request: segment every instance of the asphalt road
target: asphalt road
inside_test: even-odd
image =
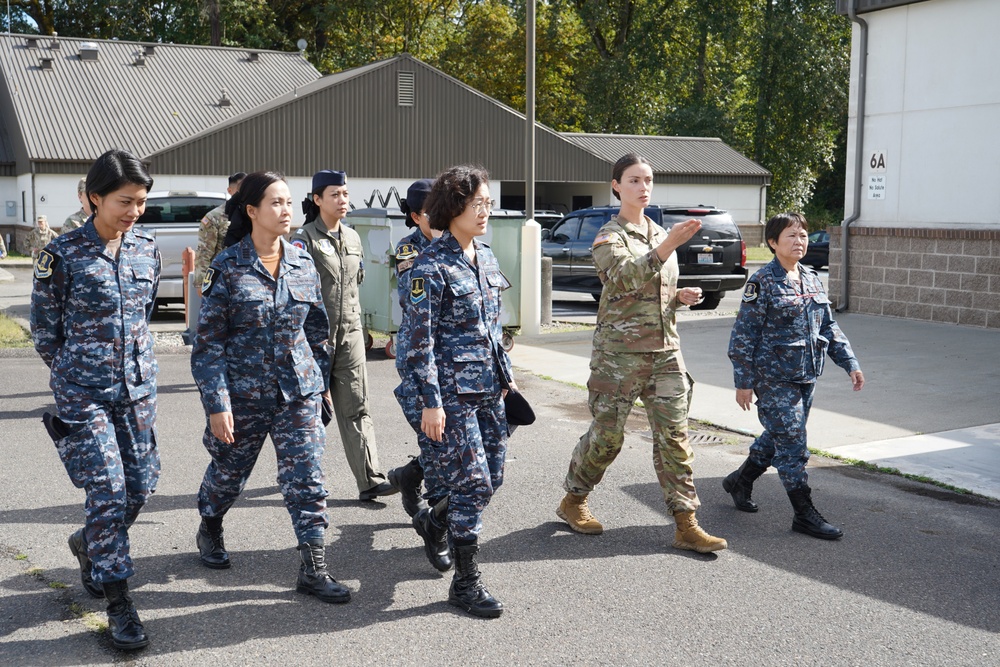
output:
[[[83,593],[65,538],[82,520],[83,493],[71,486],[39,419],[52,405],[45,365],[30,355],[0,359],[0,665],[424,665],[995,665],[1000,628],[1000,558],[994,545],[1000,529],[1000,506],[915,483],[814,458],[810,475],[820,511],[844,528],[847,537],[831,544],[790,532],[791,510],[773,472],[761,479],[754,494],[763,509],[755,515],[737,513],[719,483],[743,458],[747,439],[728,435],[720,445],[698,445],[695,469],[703,506],[698,516],[709,531],[729,539],[730,549],[712,557],[673,550],[671,524],[654,477],[642,418],[633,419],[624,449],[591,499],[591,507],[607,528],[601,537],[574,535],[554,516],[569,455],[587,421],[584,390],[532,377],[518,378],[540,419],[512,437],[505,482],[485,515],[481,566],[489,589],[507,605],[503,618],[483,621],[445,604],[449,579],[432,570],[396,498],[384,504],[360,504],[335,432],[331,431],[325,461],[331,522],[327,553],[332,572],[354,592],[348,605],[328,605],[294,592],[297,558],[290,522],[276,488],[273,450],[267,445],[244,495],[226,519],[226,539],[234,565],[230,571],[211,571],[199,565],[194,547],[197,489],[208,458],[200,442],[204,420],[185,354],[160,355],[159,441],[163,471],[158,491],[131,532],[137,572],[131,586],[152,641],[147,650],[125,657],[87,626],[87,619],[103,620],[102,604]],[[403,464],[416,443],[390,393],[396,377],[392,363],[375,351],[369,355],[372,407],[383,467]]]

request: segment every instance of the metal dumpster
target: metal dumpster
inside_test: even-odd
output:
[[[360,300],[366,345],[370,349],[373,344],[372,332],[391,335],[384,352],[391,358],[395,356],[395,335],[401,322],[402,312],[398,302],[394,252],[396,245],[414,230],[406,226],[404,216],[399,209],[367,208],[351,211],[344,221],[360,235],[365,255],[365,278],[360,288]],[[525,220],[523,211],[494,210],[491,216],[488,231],[482,240],[491,246],[511,287],[503,293],[501,319],[504,330],[502,345],[509,350],[513,345],[512,331],[520,326],[521,231]]]

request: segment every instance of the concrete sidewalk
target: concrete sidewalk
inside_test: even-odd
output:
[[[1000,398],[1000,331],[846,313],[837,320],[850,340],[867,378],[863,392],[853,392],[846,373],[829,361],[819,384],[809,423],[810,447],[929,478],[993,498],[1000,498]],[[696,380],[691,416],[729,429],[755,435],[762,431],[754,411],[742,412],[736,404],[731,365],[726,352],[734,318],[730,316],[678,322],[687,367]],[[582,386],[587,384],[593,331],[587,331],[516,338],[511,355],[515,366],[531,373]]]

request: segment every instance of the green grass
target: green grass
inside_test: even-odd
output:
[[[48,583],[48,587],[54,589],[64,589],[68,588],[68,585],[62,582],[56,581],[52,581]]]
[[[970,490],[944,483],[925,476],[905,473],[896,468],[882,466],[861,460],[841,456],[822,450],[810,448],[809,452],[819,455],[859,468],[873,472],[898,476],[906,479],[931,485],[959,494],[981,497],[985,497]]]
[[[751,247],[747,246],[747,261],[770,261],[774,255],[768,248],[762,247]]]
[[[14,556],[14,560],[23,561],[27,560],[28,556],[20,553]]]
[[[30,347],[32,343],[27,332],[13,320],[4,314],[0,312],[0,348],[17,348]]]

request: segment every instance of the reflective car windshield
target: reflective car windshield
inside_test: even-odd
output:
[[[221,204],[221,200],[209,197],[169,197],[171,198],[153,199],[147,200],[146,209],[143,215],[139,218],[138,224],[172,223],[198,223],[208,212]]]

